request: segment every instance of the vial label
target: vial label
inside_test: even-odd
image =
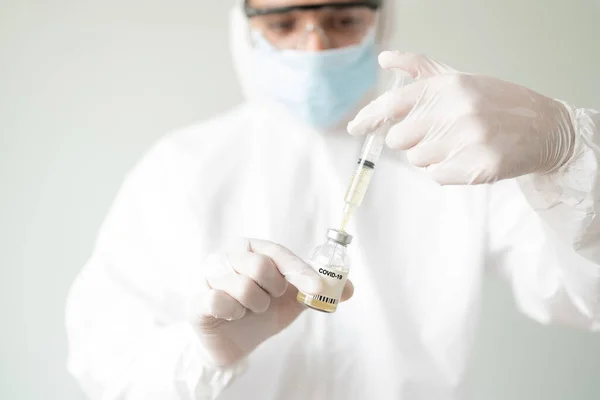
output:
[[[323,289],[320,294],[313,297],[317,300],[331,304],[337,304],[343,292],[344,287],[348,277],[348,270],[346,269],[333,268],[312,262],[309,263],[312,267],[321,277],[323,284]]]

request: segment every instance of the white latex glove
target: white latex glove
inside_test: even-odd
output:
[[[208,359],[214,366],[223,367],[232,364],[244,358],[261,343],[284,329],[290,324],[307,308],[296,300],[298,288],[308,294],[318,294],[322,287],[321,278],[311,267],[286,248],[271,242],[252,239],[242,239],[233,245],[229,252],[207,256],[202,288],[190,306],[190,319]],[[349,299],[353,293],[353,284],[348,280],[342,296],[342,301]]]
[[[363,135],[386,123],[392,125],[385,140],[391,149],[406,150],[409,162],[418,167],[426,167],[434,180],[443,185],[454,184],[483,184],[533,173],[550,173],[561,167],[573,154],[575,136],[570,109],[564,104],[518,85],[491,77],[459,72],[430,58],[412,53],[382,52],[378,60],[384,69],[398,69],[408,72],[416,81],[404,87],[388,91],[363,109],[347,127],[351,135]]]

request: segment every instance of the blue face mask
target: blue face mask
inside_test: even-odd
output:
[[[293,114],[314,127],[326,129],[334,127],[358,107],[359,103],[370,90],[375,88],[377,83],[378,67],[376,49],[375,35],[372,31],[359,45],[338,49],[315,52],[276,49],[259,34],[255,35],[253,54],[256,82],[260,88],[270,99],[282,104]]]

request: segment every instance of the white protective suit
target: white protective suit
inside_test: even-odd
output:
[[[518,306],[527,315],[543,324],[563,323],[589,330],[600,329],[600,223],[593,210],[600,208],[598,175],[600,115],[592,110],[576,109],[575,126],[585,145],[566,170],[552,180],[530,177],[502,181],[494,185],[441,187],[405,161],[400,152],[384,151],[364,202],[347,230],[356,237],[349,248],[355,294],[332,315],[307,310],[287,329],[263,343],[243,363],[220,371],[207,366],[185,314],[185,304],[196,293],[204,258],[236,235],[271,240],[306,258],[324,239],[325,231],[339,222],[345,188],[353,171],[362,140],[341,132],[320,133],[302,126],[275,105],[262,100],[251,83],[245,22],[238,6],[234,12],[234,54],[249,101],[223,116],[173,133],[160,140],[127,177],[99,235],[93,255],[76,280],[67,300],[68,368],[91,398],[104,400],[201,399],[321,400],[376,399],[444,400],[465,399],[464,375],[481,299],[482,278],[487,269],[502,272],[512,286]]]

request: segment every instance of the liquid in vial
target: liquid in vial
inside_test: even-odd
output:
[[[310,263],[313,267],[322,277],[324,289],[319,295],[308,295],[299,291],[297,298],[298,301],[315,310],[328,313],[332,313],[336,311],[339,303],[348,277],[349,269],[344,267],[330,266],[320,266],[314,263]]]
[[[348,278],[350,267],[349,259],[347,253],[347,247],[352,240],[352,236],[342,231],[333,229],[329,229],[327,235],[327,242],[317,247],[313,253],[308,263],[320,277],[322,284],[322,290],[316,294],[309,294],[299,291],[297,297],[297,301],[315,310],[328,313],[332,313],[336,311],[342,296],[345,285]]]

